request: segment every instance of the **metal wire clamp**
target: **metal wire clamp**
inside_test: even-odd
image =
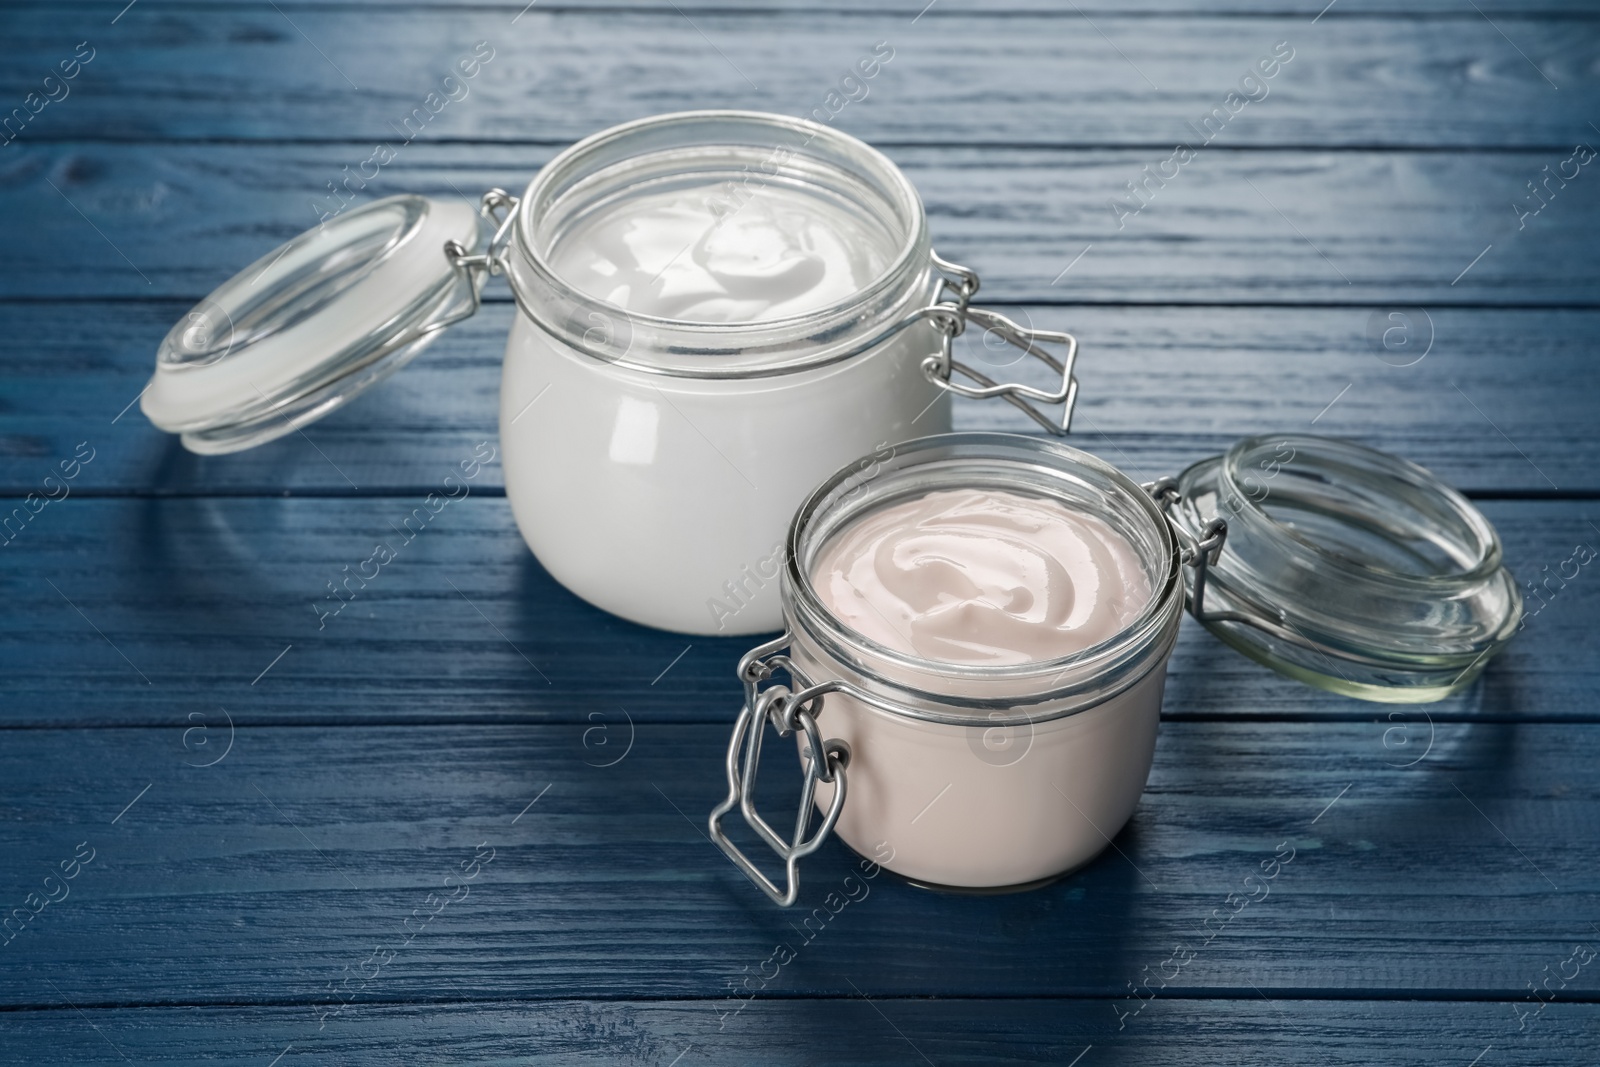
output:
[[[1181,498],[1177,479],[1167,476],[1142,486],[1154,499],[1182,545],[1180,561],[1193,569],[1193,574],[1188,593],[1189,614],[1208,627],[1218,623],[1232,623],[1251,627],[1285,643],[1318,652],[1332,662],[1334,658],[1353,659],[1379,667],[1386,666],[1386,662],[1376,658],[1359,656],[1348,650],[1334,649],[1288,625],[1281,617],[1276,619],[1260,610],[1246,611],[1206,608],[1209,569],[1218,561],[1227,533],[1227,522],[1219,516],[1209,520],[1197,537],[1172,513],[1172,508]]]
[[[1001,398],[1013,405],[1054,436],[1068,434],[1079,387],[1074,372],[1078,345],[1075,337],[1065,332],[1028,329],[996,311],[969,306],[980,285],[976,271],[945,260],[934,253],[931,258],[939,273],[940,284],[935,303],[918,311],[917,316],[929,320],[941,334],[940,353],[927,357],[920,366],[928,380],[942,389],[973,399]],[[953,359],[953,343],[970,321],[1047,365],[1062,378],[1059,389],[1050,391],[1015,382],[1000,383],[970,366]],[[1058,423],[1029,401],[1050,405],[1064,405]],[[1066,349],[1060,360],[1038,345],[1042,342],[1062,345]],[[970,385],[952,380],[954,372],[978,384]]]
[[[1062,332],[1030,329],[993,310],[970,306],[970,301],[979,289],[980,279],[974,270],[946,260],[929,250],[938,284],[932,304],[915,310],[854,346],[832,356],[830,362],[865,353],[919,322],[929,321],[940,334],[940,351],[923,359],[920,366],[929,381],[943,390],[974,399],[1000,398],[1012,404],[1052,435],[1068,434],[1078,389],[1074,371],[1078,345],[1075,336]],[[466,284],[461,308],[431,327],[442,328],[474,314],[480,306],[482,288],[489,276],[507,274],[506,252],[512,238],[520,207],[520,199],[496,187],[482,195],[478,215],[495,228],[484,252],[472,253],[455,240],[445,243],[444,253]],[[971,322],[1045,364],[1062,378],[1059,389],[1047,390],[1017,382],[1001,383],[953,357],[953,344]],[[646,373],[671,373],[657,366],[615,360],[611,361]],[[757,370],[740,373],[718,370],[711,377],[760,376],[778,371]],[[1059,423],[1041,411],[1035,404],[1063,405]],[[536,321],[538,316],[529,310],[516,284],[511,291],[523,311]],[[1039,346],[1043,343],[1063,345],[1061,359]],[[974,384],[952,380],[956,373]]]
[[[802,680],[782,651],[789,646],[788,634],[749,651],[738,664],[746,698],[730,740],[725,763],[729,790],[727,798],[709,815],[709,836],[732,861],[779,906],[792,906],[799,893],[798,863],[821,846],[837,822],[845,801],[849,747],[839,739],[823,740],[815,719],[824,694],[837,688],[834,682],[802,687],[797,693],[782,685],[758,688],[778,670],[787,670],[798,685]],[[780,837],[754,808],[754,794],[765,726],[770,723],[782,738],[802,729],[807,741],[801,753],[804,779],[793,835],[787,839]],[[737,806],[744,820],[785,863],[785,886],[780,889],[725,835],[720,822]],[[815,805],[815,793],[818,783],[834,785],[834,795],[819,826],[807,837]]]
[[[470,253],[458,241],[447,241],[444,247],[445,257],[468,282],[472,296],[470,308],[460,318],[468,317],[479,308],[482,287],[489,276],[505,273],[504,252],[510,241],[519,206],[519,199],[499,188],[493,188],[481,196],[478,215],[495,227],[484,253]]]
[[[1177,478],[1167,476],[1140,486],[1153,497],[1180,544],[1180,562],[1192,568],[1193,578],[1189,593],[1188,606],[1191,614],[1202,623],[1217,621],[1237,621],[1255,625],[1257,620],[1232,612],[1206,612],[1205,597],[1209,568],[1219,557],[1226,539],[1228,523],[1220,517],[1211,519],[1197,537],[1173,516],[1171,508],[1181,499]]]

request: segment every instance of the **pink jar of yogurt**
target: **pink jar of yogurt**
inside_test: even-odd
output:
[[[711,817],[714,839],[776,902],[788,905],[797,896],[796,864],[830,833],[904,877],[929,886],[985,890],[1025,888],[1074,869],[1096,856],[1128,820],[1142,792],[1154,754],[1165,672],[1184,605],[1180,539],[1153,498],[1125,475],[1084,452],[1040,439],[996,434],[953,434],[912,441],[869,470],[848,467],[812,493],[791,524],[782,596],[788,633],[748,654],[739,667],[748,697],[727,753],[730,795]],[[751,801],[766,720],[796,733],[807,775],[801,817],[814,802],[824,815],[812,836],[785,839],[766,825]],[[720,819],[736,807],[787,863],[788,885],[782,889],[758,870],[721,831]],[[791,684],[760,686],[784,669]]]
[[[780,906],[796,901],[798,863],[835,833],[846,845],[917,884],[966,891],[1007,891],[1037,886],[1084,864],[1108,846],[1134,812],[1152,765],[1167,665],[1185,608],[1229,646],[1293,679],[1347,696],[1388,703],[1431,702],[1467,687],[1519,628],[1521,601],[1492,525],[1469,501],[1414,463],[1346,441],[1305,435],[1252,436],[1172,477],[1141,486],[1098,458],[1051,440],[997,434],[945,434],[900,445],[840,470],[809,497],[790,523],[782,588],[785,635],[751,650],[738,666],[746,697],[726,754],[729,795],[710,817],[711,837]],[[797,741],[804,781],[793,835],[781,836],[759,815],[753,799],[767,725]],[[765,875],[722,829],[734,808],[785,864],[784,886]]]

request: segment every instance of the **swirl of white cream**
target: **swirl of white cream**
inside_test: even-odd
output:
[[[875,510],[848,525],[824,546],[812,571],[819,596],[841,621],[868,638],[897,651],[928,660],[969,665],[1008,665],[1050,660],[1093,646],[1115,635],[1149,603],[1151,586],[1131,543],[1101,518],[1071,509],[1057,500],[996,490],[964,489],[934,492]]]
[[[708,322],[760,322],[810,311],[858,293],[885,269],[893,252],[883,237],[846,212],[821,199],[775,185],[761,187],[736,206],[718,207],[715,186],[641,195],[619,202],[576,225],[552,250],[556,272],[583,292],[629,310],[685,321]]]

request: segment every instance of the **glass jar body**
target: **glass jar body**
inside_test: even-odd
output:
[[[844,464],[921,432],[944,432],[950,427],[950,401],[920,370],[921,360],[938,344],[932,325],[917,323],[866,354],[815,369],[762,378],[686,379],[631,370],[570,348],[522,315],[512,328],[503,368],[500,428],[507,497],[525,541],[556,580],[590,603],[635,622],[685,633],[734,635],[770,632],[781,627],[779,580],[784,561],[784,533],[796,505],[821,480]]]
[[[550,573],[580,597],[637,623],[694,634],[745,634],[776,630],[781,618],[777,587],[786,525],[803,495],[840,465],[910,436],[949,429],[949,401],[921,366],[941,345],[937,328],[917,313],[935,300],[938,287],[921,201],[902,173],[880,152],[831,128],[770,114],[701,112],[662,116],[616,127],[579,142],[545,166],[524,194],[505,266],[520,308],[507,347],[502,381],[501,428],[507,494],[523,536]],[[681,321],[622,307],[581,291],[557,267],[563,252],[583,251],[595,217],[631,219],[664,191],[717,217],[710,233],[730,234],[763,210],[762,197],[800,198],[834,221],[830,239],[872,247],[881,265],[876,277],[856,277],[849,295],[802,313],[752,321]],[[659,297],[673,287],[668,271],[705,253],[706,236],[692,241],[639,293]]]
[[[848,798],[833,831],[853,850],[914,881],[937,887],[968,889],[1021,889],[1081,867],[1101,852],[1133,814],[1152,766],[1171,642],[1152,648],[1153,667],[1131,687],[1069,715],[1033,723],[957,725],[913,719],[879,710],[843,694],[830,694],[816,720],[827,737],[850,746]],[[790,654],[811,677],[832,677],[843,669],[798,639]],[[833,798],[833,784],[818,784],[816,806],[825,812]]]
[[[854,849],[911,880],[942,887],[978,890],[1020,889],[1077,868],[1102,851],[1133,814],[1152,765],[1167,666],[1184,607],[1178,544],[1147,492],[1096,458],[1051,441],[994,434],[953,434],[906,443],[868,471],[845,471],[812,495],[791,528],[784,608],[796,684],[844,683],[812,712],[822,735],[848,745],[848,791],[834,831]],[[1052,661],[995,668],[932,663],[889,651],[843,626],[820,602],[810,569],[827,540],[866,512],[908,497],[957,488],[989,488],[1049,497],[1104,520],[1126,537],[1148,578],[1153,598],[1120,633],[1094,647]],[[818,783],[815,804],[825,813],[833,801],[833,783]]]

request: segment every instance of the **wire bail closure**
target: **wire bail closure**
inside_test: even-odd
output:
[[[709,815],[708,826],[711,839],[775,903],[786,908],[795,902],[799,893],[798,863],[821,847],[839,818],[845,799],[849,747],[840,739],[823,740],[815,718],[825,693],[837,690],[834,682],[802,687],[797,693],[779,683],[760,690],[759,685],[779,670],[786,670],[797,685],[804,681],[783,653],[791,642],[788,634],[753,649],[740,660],[738,672],[745,688],[745,701],[733,731],[725,758],[729,796]],[[782,738],[803,730],[807,741],[801,753],[804,779],[792,838],[781,838],[755,809],[754,796],[765,726],[770,723]],[[722,829],[721,821],[736,805],[746,822],[785,863],[785,885],[781,889],[738,848]],[[818,783],[834,785],[834,795],[820,824],[808,838]]]
[[[1166,476],[1141,486],[1152,496],[1178,538],[1181,546],[1180,561],[1192,569],[1193,575],[1188,591],[1188,608],[1191,615],[1208,628],[1218,623],[1230,623],[1251,627],[1279,641],[1317,653],[1331,664],[1340,658],[1381,667],[1388,665],[1384,661],[1368,656],[1356,656],[1349,651],[1332,648],[1290,626],[1281,614],[1275,619],[1262,608],[1252,611],[1206,608],[1209,570],[1218,562],[1228,532],[1227,521],[1219,516],[1208,521],[1198,535],[1188,529],[1171,510],[1182,498],[1176,477]]]
[[[930,249],[930,256],[938,281],[933,303],[915,310],[837,357],[842,359],[865,353],[919,322],[929,321],[940,334],[940,351],[923,359],[920,365],[925,377],[940,389],[973,399],[1000,398],[1010,403],[1052,435],[1065,436],[1069,431],[1079,385],[1074,373],[1079,342],[1066,332],[1029,329],[994,310],[971,306],[970,301],[980,287],[979,276],[973,269],[945,260]],[[481,304],[481,291],[488,277],[507,274],[506,253],[520,209],[520,199],[496,187],[483,194],[477,214],[495,227],[485,252],[471,253],[457,241],[446,242],[443,254],[469,284],[470,300],[464,310],[440,325],[448,325],[474,314]],[[971,322],[999,336],[1007,343],[1036,358],[1062,377],[1060,388],[1051,391],[1017,382],[1001,383],[954,358],[953,344]],[[1058,422],[1035,405],[1063,405]],[[511,288],[519,307],[536,321],[514,283]],[[1059,359],[1039,344],[1060,344],[1066,349]],[[664,373],[655,367],[632,366],[650,373]],[[956,373],[974,384],[952,380]]]
[[[1222,609],[1207,609],[1206,602],[1209,568],[1217,563],[1227,534],[1227,521],[1220,517],[1211,518],[1197,536],[1174,516],[1171,509],[1181,498],[1177,479],[1167,476],[1141,486],[1153,497],[1183,546],[1179,559],[1193,570],[1193,578],[1188,593],[1188,610],[1196,620],[1209,627],[1217,623],[1233,623],[1248,626],[1286,643],[1317,652],[1331,661],[1336,656],[1351,658],[1350,652],[1333,649],[1286,624],[1282,617],[1275,619],[1261,613]],[[1364,660],[1382,666],[1381,661],[1369,659]]]
[[[1207,612],[1204,605],[1209,568],[1219,557],[1226,539],[1228,523],[1220,517],[1211,519],[1197,537],[1173,516],[1171,508],[1182,498],[1176,477],[1166,476],[1141,486],[1155,501],[1180,543],[1180,562],[1193,569],[1193,577],[1188,603],[1190,614],[1203,623],[1214,621],[1239,621],[1255,625],[1257,621],[1233,612]]]
[[[920,310],[917,315],[930,321],[941,334],[940,353],[927,357],[920,366],[930,382],[947,391],[974,399],[1000,398],[1012,404],[1052,435],[1063,436],[1068,433],[1079,387],[1074,372],[1078,346],[1076,338],[1065,332],[1028,329],[996,311],[970,306],[970,301],[981,285],[976,271],[930,254],[941,280],[934,304]],[[1049,391],[1017,382],[1000,383],[979,371],[953,358],[953,343],[970,321],[1047,365],[1062,378],[1060,389]],[[1036,404],[1063,405],[1059,423],[1038,408]],[[1043,342],[1066,346],[1060,360],[1038,345]],[[951,379],[955,372],[977,384],[970,385]]]
[[[520,205],[520,200],[500,188],[492,188],[481,196],[478,216],[496,227],[485,251],[481,253],[470,253],[458,242],[452,240],[445,243],[444,254],[455,269],[469,282],[472,296],[470,309],[459,317],[464,318],[476,312],[480,306],[482,289],[488,277],[505,273],[504,253],[509,243]]]

